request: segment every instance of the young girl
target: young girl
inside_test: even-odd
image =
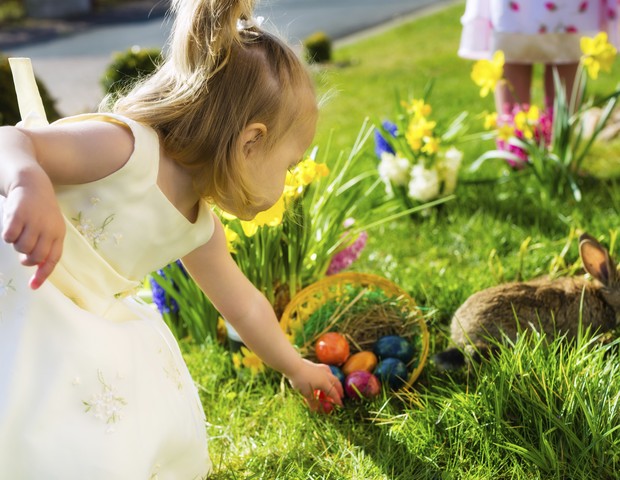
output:
[[[553,1],[533,0],[467,0],[465,12],[461,20],[463,27],[459,52],[460,57],[475,59],[490,58],[495,51],[502,50],[505,56],[504,75],[507,82],[499,83],[496,92],[496,106],[498,113],[512,112],[515,104],[530,104],[533,64],[538,63],[544,64],[544,89],[546,106],[552,108],[555,94],[552,70],[556,69],[565,86],[567,95],[571,93],[578,65],[581,56],[580,41],[581,36],[594,36],[600,31],[606,31],[611,42],[618,46],[618,0],[557,0]]]
[[[301,358],[283,335],[269,303],[240,272],[228,252],[222,226],[209,207],[210,202],[246,220],[275,203],[283,189],[286,172],[301,159],[313,137],[318,110],[310,77],[291,49],[251,22],[251,0],[173,0],[174,28],[166,59],[156,73],[113,104],[111,113],[79,115],[46,126],[37,93],[28,92],[29,63],[15,61],[14,70],[24,125],[0,128],[0,195],[1,225],[0,258],[0,479],[201,479],[210,471],[203,410],[175,340],[157,313],[131,295],[146,274],[178,258],[247,345],[269,365],[282,372],[314,408],[313,389],[321,389],[340,403],[342,388],[327,366],[314,364]]]

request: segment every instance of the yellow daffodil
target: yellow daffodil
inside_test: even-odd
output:
[[[224,231],[226,239],[228,251],[231,253],[235,253],[236,251],[235,244],[238,242],[239,238],[238,234],[234,231],[227,225],[224,227]]]
[[[581,59],[582,63],[586,69],[590,78],[594,79],[598,78],[599,71],[609,72],[610,71],[617,52],[616,48],[608,42],[608,38],[606,32],[601,32],[592,38],[583,36],[580,40],[580,44],[583,55]]]
[[[410,122],[405,136],[408,143],[414,152],[421,149],[423,145],[423,139],[426,137],[431,137],[437,122],[427,120],[423,118],[414,119]]]
[[[439,151],[440,139],[436,137],[429,137],[425,138],[425,143],[421,150],[424,153],[431,155],[435,154]]]
[[[526,139],[532,139],[534,135],[534,128],[537,124],[539,120],[540,116],[539,108],[535,105],[530,107],[527,111],[519,111],[514,117],[514,124],[516,129],[522,131],[523,135]]]
[[[514,136],[514,128],[509,125],[503,125],[498,128],[497,135],[500,140],[507,141],[513,136]]]
[[[240,351],[232,355],[233,363],[234,367],[238,370],[242,367],[249,369],[252,375],[256,375],[265,371],[265,367],[261,359],[253,352],[244,346],[241,346]]]
[[[472,80],[480,87],[480,96],[485,97],[492,91],[494,90],[496,85],[503,77],[504,55],[503,51],[496,51],[492,60],[479,60],[474,64],[471,75]]]
[[[324,164],[318,164],[312,159],[309,158],[302,161],[293,168],[287,175],[286,182],[287,186],[296,187],[308,185],[317,178],[326,176],[329,172],[328,167]]]
[[[527,112],[527,118],[529,122],[535,123],[539,121],[540,117],[540,111],[538,106],[534,105],[531,105]]]
[[[404,106],[408,114],[412,115],[418,118],[424,118],[429,116],[432,112],[432,108],[430,104],[425,103],[423,99],[413,99],[409,102],[403,102],[403,106]]]
[[[254,235],[260,226],[266,225],[272,227],[280,225],[282,221],[285,211],[285,205],[284,196],[281,196],[275,204],[267,210],[258,213],[252,221],[241,221],[241,225],[244,233],[248,238]]]
[[[487,114],[485,115],[484,120],[484,128],[487,130],[491,130],[497,127],[497,114],[498,113],[494,112],[493,113]]]

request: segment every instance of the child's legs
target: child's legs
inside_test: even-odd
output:
[[[561,82],[565,86],[566,98],[570,100],[578,67],[578,62],[575,63],[552,65],[546,65],[544,75],[545,100],[545,104],[547,108],[553,107],[555,96],[555,90],[553,69],[556,69]]]
[[[523,64],[505,63],[504,68],[504,75],[505,81],[498,83],[495,94],[497,113],[511,112],[514,106],[520,104],[530,104],[530,94],[533,66],[530,64]]]

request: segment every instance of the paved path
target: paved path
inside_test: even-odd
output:
[[[52,95],[57,100],[56,107],[63,116],[95,110],[103,95],[100,79],[114,52],[123,51],[134,45],[145,47],[163,47],[170,30],[171,22],[164,14],[165,8],[151,9],[152,2],[137,2],[134,10],[109,13],[106,18],[77,20],[64,26],[75,31],[64,35],[52,35],[41,42],[30,41],[20,44],[19,38],[7,43],[0,34],[0,48],[9,55],[30,57],[33,61],[35,72],[43,81]],[[271,0],[260,3],[256,13],[266,18],[265,28],[278,32],[293,44],[298,45],[307,35],[318,30],[324,31],[337,41],[345,42],[362,34],[367,34],[442,7],[457,0]]]

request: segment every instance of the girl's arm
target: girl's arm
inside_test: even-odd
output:
[[[240,335],[246,345],[268,365],[284,374],[295,388],[299,390],[313,409],[318,407],[313,395],[313,389],[321,389],[340,404],[343,393],[341,384],[326,365],[315,364],[302,358],[290,343],[282,331],[272,307],[267,300],[240,271],[227,249],[224,230],[218,218],[214,214],[215,226],[213,235],[209,242],[186,256],[182,260],[187,270],[219,311]]]
[[[83,122],[28,130],[13,127],[0,127],[0,195],[6,197],[3,213],[3,228],[1,234],[4,241],[12,244],[21,255],[21,264],[28,266],[38,266],[30,283],[31,288],[36,289],[46,280],[61,257],[65,228],[64,221],[56,200],[53,185],[86,183],[106,176],[120,168],[128,159],[133,148],[133,138],[125,128],[103,122]]]

